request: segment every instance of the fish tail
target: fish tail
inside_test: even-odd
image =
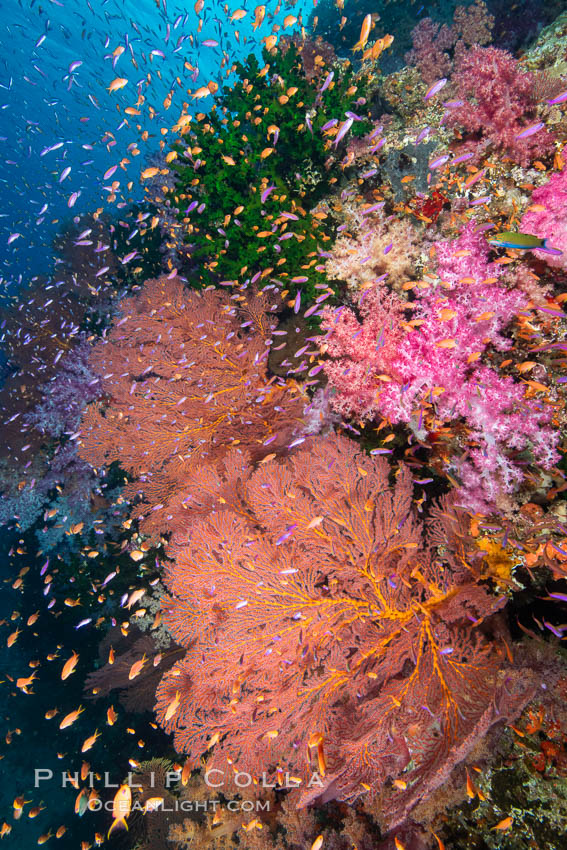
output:
[[[111,834],[114,830],[120,826],[124,827],[128,832],[128,826],[125,818],[124,817],[120,818],[115,818],[112,823],[109,829],[107,834],[107,838],[109,838]]]
[[[548,244],[549,240],[547,238],[542,241],[542,244],[539,249],[545,252],[554,256],[560,256],[564,253],[562,250],[555,248]]]

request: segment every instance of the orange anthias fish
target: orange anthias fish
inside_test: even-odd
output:
[[[79,654],[73,651],[72,655],[66,662],[63,667],[61,674],[61,679],[64,680],[68,678],[74,671],[79,658]]]
[[[513,824],[513,816],[508,816],[502,820],[497,824],[490,829],[504,831],[509,829]]]
[[[390,47],[394,40],[394,36],[388,34],[383,37],[376,40],[373,45],[365,50],[363,54],[363,60],[370,59],[377,60],[383,51],[389,47]]]
[[[146,588],[140,588],[132,592],[128,599],[126,606],[129,611],[146,593]]]
[[[107,90],[111,93],[121,89],[127,85],[129,79],[117,77],[110,84]]]
[[[266,10],[266,5],[260,5],[255,8],[254,13],[255,11],[255,17],[253,27],[254,31],[261,25],[264,19]]]
[[[187,785],[190,775],[192,771],[192,765],[190,760],[188,759],[183,767],[181,775],[181,781],[183,788]]]
[[[159,810],[163,806],[164,802],[164,798],[156,796],[155,797],[151,797],[146,800],[144,805],[143,812],[145,814]]]
[[[132,798],[131,788],[127,785],[121,785],[115,795],[113,803],[113,821],[106,837],[110,837],[111,833],[117,828],[122,825],[128,831],[127,818],[131,810]]]
[[[22,813],[24,806],[28,803],[32,801],[26,800],[24,796],[20,796],[15,798],[13,804],[13,816],[16,821],[21,818]]]
[[[102,734],[95,729],[95,733],[86,739],[82,745],[81,752],[84,753],[91,749],[95,743],[98,738]]]
[[[133,664],[130,669],[128,677],[130,681],[140,674],[143,667],[147,659],[145,653],[142,658]]]
[[[372,25],[372,16],[369,12],[365,17],[362,24],[360,35],[358,41],[352,49],[354,53],[359,50],[363,50],[368,40],[368,38]]]
[[[171,719],[177,710],[179,706],[180,702],[180,692],[176,691],[175,697],[169,704],[166,710],[165,717],[165,722]]]
[[[38,674],[34,671],[29,677],[25,678],[18,678],[16,681],[16,686],[20,689],[27,694],[32,693],[27,689],[31,686],[37,675]]]
[[[149,179],[155,176],[159,173],[159,168],[155,167],[150,167],[141,172],[141,179]]]
[[[78,709],[66,715],[62,720],[59,726],[60,729],[64,729],[67,728],[73,724],[84,710],[84,709],[81,705]]]
[[[210,96],[211,92],[208,86],[202,86],[194,92],[191,95],[194,100],[199,99]]]

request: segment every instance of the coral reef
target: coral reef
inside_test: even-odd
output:
[[[321,0],[308,13],[295,2],[212,12],[202,0],[176,17],[158,0],[156,22],[167,27],[161,47],[148,50],[142,30],[116,47],[105,33],[104,65],[119,75],[107,86],[74,60],[63,77],[70,101],[43,98],[55,117],[56,144],[27,110],[17,144],[46,173],[45,202],[27,246],[21,221],[12,225],[12,186],[0,227],[11,259],[23,260],[19,282],[0,280],[0,365],[0,514],[7,554],[5,633],[6,744],[21,736],[28,765],[47,727],[63,734],[50,763],[75,773],[75,812],[112,797],[100,777],[135,782],[124,842],[143,850],[309,850],[488,850],[563,846],[566,817],[565,615],[567,571],[567,320],[566,15],[539,33],[560,3],[443,0],[438,5]],[[79,118],[93,158],[78,165],[63,121],[71,101],[109,127],[107,106],[122,122],[99,137],[87,112]],[[59,226],[52,272],[24,283],[25,249],[39,250],[43,222]],[[23,782],[0,836],[52,814]],[[104,811],[72,820],[84,847],[98,846],[124,824]],[[101,185],[67,191],[93,165],[103,176],[104,203],[90,214],[69,213],[79,199],[95,208]],[[35,44],[28,85],[61,30],[50,19]],[[63,217],[50,208],[49,194],[62,184]],[[50,820],[38,844],[65,833]],[[13,76],[1,89],[11,116]],[[507,247],[506,231],[518,232],[520,248]],[[91,34],[85,26],[81,40],[86,62]],[[524,233],[547,241],[532,251]],[[22,829],[18,847],[34,844]]]
[[[184,289],[180,279],[168,277],[147,282],[141,292],[121,304],[123,317],[92,351],[91,368],[99,374],[106,402],[89,406],[83,418],[79,443],[81,457],[98,468],[117,460],[134,480],[123,491],[130,498],[143,492],[144,502],[137,508],[144,532],[151,534],[168,531],[173,523],[170,502],[183,488],[185,479],[198,458],[217,456],[235,443],[250,449],[257,458],[270,446],[270,451],[280,451],[300,426],[303,406],[301,398],[286,386],[278,386],[266,373],[269,337],[275,323],[269,313],[269,294],[252,294],[235,301],[221,291],[208,290],[201,295]]]
[[[441,78],[450,76],[455,59],[464,52],[465,48],[474,45],[485,45],[491,43],[494,18],[490,13],[484,0],[476,0],[470,6],[456,6],[452,25],[441,24],[428,17],[423,18],[412,32],[413,49],[406,54],[406,63],[417,66],[423,81],[429,85]]]
[[[391,827],[403,821],[413,806],[441,782],[493,723],[516,714],[530,697],[530,676],[521,683],[511,668],[505,673],[509,686],[503,689],[505,663],[501,653],[476,626],[502,607],[502,597],[492,596],[477,581],[491,575],[481,551],[468,548],[465,522],[447,501],[432,510],[425,540],[411,505],[411,472],[401,467],[394,489],[388,486],[388,462],[364,456],[349,439],[334,437],[321,438],[285,462],[269,461],[247,477],[240,477],[229,496],[225,477],[216,476],[217,498],[206,519],[195,523],[184,540],[177,540],[170,553],[174,560],[166,568],[166,583],[174,597],[166,605],[165,618],[176,641],[187,647],[187,654],[163,679],[157,691],[157,717],[196,767],[202,754],[214,748],[206,767],[223,769],[227,761],[257,775],[287,771],[302,780],[301,804],[320,798],[355,800],[362,794],[379,795],[383,822]],[[317,787],[310,787],[314,770],[321,776]]]
[[[525,399],[524,385],[500,374],[480,360],[488,344],[500,351],[508,350],[512,343],[503,333],[517,312],[527,305],[524,294],[499,284],[501,266],[488,262],[488,244],[471,222],[457,239],[436,243],[438,286],[425,283],[412,302],[405,302],[379,284],[359,297],[357,306],[360,320],[350,308],[326,309],[322,325],[327,334],[321,338],[323,350],[329,358],[324,367],[331,387],[335,390],[332,405],[344,415],[372,419],[379,415],[393,423],[407,423],[418,440],[424,441],[461,418],[469,431],[467,451],[445,454],[446,468],[460,481],[459,496],[462,505],[473,511],[490,512],[497,506],[505,508],[506,498],[516,493],[526,473],[513,454],[529,450],[533,461],[548,470],[559,458],[556,449],[560,435],[550,427],[552,413],[537,402]]]
[[[521,135],[535,124],[537,118],[536,105],[532,97],[536,79],[534,75],[524,71],[512,55],[498,48],[490,47],[472,47],[458,57],[452,79],[458,98],[465,102],[451,109],[447,117],[447,126],[458,126],[473,135],[472,149],[480,156],[491,146],[525,166],[538,157],[545,157],[554,151],[554,137],[544,125],[532,134]]]
[[[378,279],[385,279],[394,290],[398,289],[413,276],[419,253],[419,246],[415,227],[407,220],[387,219],[383,216],[369,215],[363,218],[359,216],[355,233],[343,233],[334,243],[325,264],[326,272],[329,278],[345,281],[351,291],[364,290]]]
[[[351,136],[362,136],[371,126],[366,113],[365,77],[356,77],[347,62],[332,72],[335,78],[323,92],[318,76],[331,73],[332,52],[317,49],[319,72],[316,76],[296,44],[289,40],[275,57],[264,52],[264,70],[252,54],[245,65],[237,63],[238,80],[225,92],[208,114],[198,113],[196,122],[184,113],[175,126],[181,138],[170,153],[175,156],[170,166],[176,177],[174,199],[181,212],[171,236],[172,242],[186,242],[190,249],[191,276],[202,283],[235,282],[244,277],[275,272],[293,287],[293,276],[287,270],[310,267],[309,258],[319,238],[328,239],[323,221],[310,212],[330,186],[330,164],[338,155],[331,145],[332,136],[327,125],[339,110],[354,110],[358,120],[351,122]],[[321,278],[315,274],[308,287]],[[293,104],[302,104],[297,112]],[[254,103],[249,100],[253,89]]]

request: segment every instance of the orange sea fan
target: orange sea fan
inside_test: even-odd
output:
[[[483,555],[468,544],[466,518],[452,512],[448,501],[433,509],[429,525],[423,530],[412,505],[411,472],[402,467],[392,488],[388,480],[390,469],[385,460],[370,458],[348,439],[333,436],[316,440],[292,457],[267,462],[246,478],[227,468],[218,472],[216,487],[221,499],[213,500],[213,476],[203,489],[211,513],[193,524],[189,534],[170,548],[165,580],[172,595],[163,616],[176,642],[187,647],[187,655],[165,675],[157,691],[157,717],[168,732],[175,732],[175,746],[198,766],[201,755],[213,749],[207,764],[231,775],[234,770],[275,777],[279,771],[302,779],[301,802],[334,798],[353,801],[363,793],[383,797],[384,821],[393,825],[440,782],[499,717],[505,717],[512,702],[500,679],[506,663],[482,623],[505,603],[479,584]],[[309,776],[317,770],[322,783],[308,788]],[[396,778],[404,791],[391,787]]]
[[[300,425],[303,405],[299,394],[288,386],[268,379],[266,363],[270,340],[269,335],[277,320],[270,315],[268,295],[261,293],[232,296],[218,290],[205,290],[202,294],[185,289],[178,278],[147,281],[140,293],[121,302],[122,316],[105,339],[94,347],[91,365],[102,378],[105,401],[88,407],[81,426],[80,455],[97,468],[117,460],[134,479],[126,488],[127,497],[142,493],[144,498],[142,531],[151,534],[172,529],[172,514],[168,507],[197,460],[218,458],[232,446],[239,445],[250,450],[253,460],[283,448]]]

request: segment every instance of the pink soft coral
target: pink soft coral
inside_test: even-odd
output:
[[[548,182],[533,192],[532,197],[532,206],[543,207],[543,209],[529,209],[522,218],[520,230],[547,239],[550,246],[563,252],[560,256],[540,251],[534,253],[552,267],[567,269],[567,168],[562,171],[552,175]]]
[[[492,34],[495,18],[490,14],[486,3],[481,0],[477,0],[469,6],[458,6],[455,10],[453,22],[453,29],[459,37],[458,46],[483,45],[489,44],[492,39]]]
[[[516,490],[524,478],[522,468],[510,455],[530,448],[543,468],[548,468],[557,460],[555,431],[548,427],[551,415],[534,402],[525,400],[523,386],[478,363],[488,344],[501,351],[512,345],[502,332],[526,302],[525,294],[500,284],[501,267],[488,261],[488,244],[471,222],[456,241],[436,243],[440,286],[419,290],[416,300],[409,305],[377,286],[359,299],[360,321],[351,309],[327,310],[323,317],[327,352],[333,359],[325,367],[330,386],[336,391],[334,406],[344,415],[370,420],[379,415],[388,418],[392,424],[407,423],[419,440],[427,440],[439,427],[465,422],[466,438],[446,463],[446,468],[461,477],[460,502],[470,510],[489,511]],[[402,309],[413,306],[413,322],[401,320]]]
[[[554,148],[554,137],[545,127],[527,138],[518,139],[518,135],[535,121],[536,115],[533,95],[536,79],[533,74],[520,70],[519,64],[512,55],[498,48],[474,46],[459,57],[452,80],[457,88],[458,97],[466,102],[451,111],[446,120],[447,125],[458,125],[468,132],[482,135],[475,147],[480,154],[489,143],[504,152],[520,165],[527,166],[534,158],[548,155]]]
[[[388,294],[384,287],[377,285],[358,295],[358,310],[362,323],[350,308],[341,307],[334,311],[329,308],[323,312],[323,328],[328,331],[323,347],[332,359],[326,363],[325,370],[331,387],[337,391],[332,401],[333,407],[345,417],[356,416],[366,419],[372,419],[378,411],[377,402],[377,392],[380,388],[380,374],[395,371],[394,362],[405,337],[399,323],[403,316],[404,304],[395,294]]]

